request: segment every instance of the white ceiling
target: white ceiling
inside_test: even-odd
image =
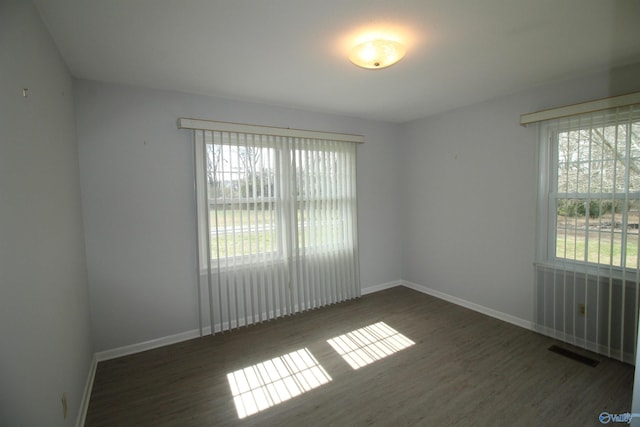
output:
[[[640,61],[640,0],[198,0],[33,0],[74,77],[181,91],[394,122],[403,122],[589,72]],[[400,63],[383,70],[364,70],[348,62],[348,50],[362,33],[373,32],[392,32],[408,46],[408,54]]]

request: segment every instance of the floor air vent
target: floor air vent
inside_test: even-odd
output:
[[[598,365],[599,361],[590,358],[579,354],[567,349],[562,348],[555,345],[553,345],[547,349],[553,352],[564,356],[589,366],[594,367]]]

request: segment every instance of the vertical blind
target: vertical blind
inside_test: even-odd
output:
[[[539,331],[589,350],[632,363],[635,359],[640,297],[639,241],[640,213],[640,103],[542,121],[540,128],[540,170],[536,262],[536,300],[535,321]]]
[[[340,135],[212,122],[195,123],[191,120],[184,127],[194,128],[195,177],[198,220],[198,272],[201,303],[201,319],[208,319],[212,333],[226,330],[354,298],[360,296],[357,234],[356,169],[356,138],[347,134],[341,139]]]

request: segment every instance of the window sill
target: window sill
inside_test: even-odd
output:
[[[551,261],[538,262],[534,263],[535,267],[547,271],[565,271],[569,273],[574,274],[580,277],[592,277],[609,278],[628,281],[638,281],[640,278],[640,270],[632,268],[612,267],[605,266],[594,264],[587,264],[570,261],[549,260]]]

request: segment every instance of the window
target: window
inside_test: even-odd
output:
[[[548,261],[554,262],[587,264],[593,267],[605,265],[616,270],[638,268],[638,232],[640,221],[640,119],[629,111],[619,111],[587,114],[563,120],[545,128],[551,145],[552,165],[550,169],[548,201],[549,206]]]
[[[234,134],[208,133],[201,136],[206,139],[207,196],[209,207],[209,234],[210,254],[214,267],[218,269],[220,261],[248,263],[260,262],[260,255],[273,255],[278,248],[278,239],[280,228],[276,216],[282,209],[275,196],[275,179],[278,174],[275,166],[277,157],[283,155],[270,147],[249,145],[246,141],[238,141],[239,136]]]
[[[194,156],[198,249],[198,283],[201,332],[205,323],[210,323],[212,333],[266,320],[350,299],[360,295],[357,236],[356,165],[356,142],[364,142],[360,136],[275,128],[187,119],[180,119],[178,126],[194,130]]]
[[[223,132],[207,132],[200,135],[206,151],[206,197],[208,201],[209,254],[214,268],[224,268],[233,265],[261,264],[266,260],[281,260],[288,256],[294,257],[352,249],[354,241],[350,238],[344,247],[344,237],[352,233],[352,209],[355,201],[349,169],[351,162],[353,143],[331,144],[310,139],[298,140],[293,144],[281,139],[264,138],[254,135]]]
[[[639,93],[524,115],[525,123],[540,122],[539,178],[534,306],[534,323],[537,331],[586,349],[628,362],[634,361],[640,303],[639,232],[640,216],[640,103]]]

